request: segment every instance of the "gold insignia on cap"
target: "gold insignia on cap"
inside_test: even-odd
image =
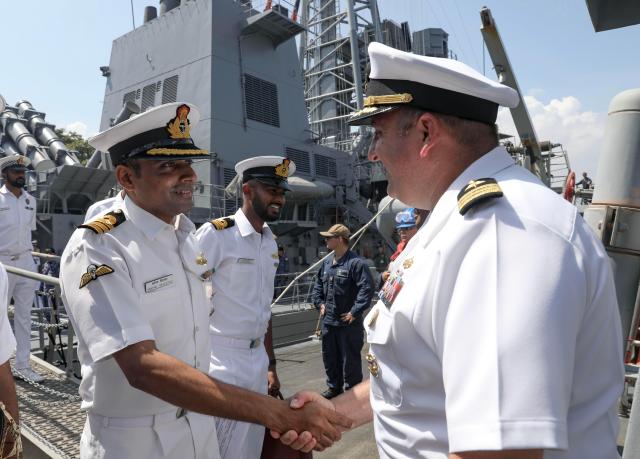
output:
[[[502,197],[503,193],[496,180],[492,178],[484,178],[470,181],[459,193],[457,197],[458,201],[458,206],[460,214],[463,215],[472,207],[478,203],[491,198]]]
[[[275,169],[275,175],[276,175],[283,178],[287,178],[289,174],[289,165],[291,161],[287,158],[285,158],[280,165],[276,166]]]
[[[188,115],[190,111],[190,107],[185,104],[181,104],[176,110],[176,117],[167,123],[166,128],[169,134],[172,139],[186,139],[190,138],[190,128],[189,124]]]
[[[214,226],[215,230],[223,230],[231,227],[235,225],[235,221],[233,217],[225,217],[221,218],[215,219],[209,222]]]
[[[80,283],[79,288],[83,288],[89,283],[97,278],[114,272],[114,269],[104,264],[97,266],[94,264],[90,264],[87,269],[87,272],[82,275]]]
[[[16,163],[21,166],[24,166],[24,158],[23,156],[19,156],[16,160]]]
[[[402,265],[404,269],[408,269],[413,265],[414,259],[415,258],[411,257],[404,260]]]
[[[350,114],[350,118],[354,118],[371,113],[376,111],[378,107],[366,107],[361,110],[354,112]]]
[[[369,107],[378,105],[395,104],[400,104],[409,103],[413,100],[413,96],[408,93],[403,93],[399,94],[382,95],[374,96],[369,96],[364,99],[364,106]]]
[[[77,228],[84,228],[92,230],[95,234],[102,234],[110,231],[122,223],[126,220],[124,213],[119,209],[107,213],[89,222],[82,224]]]
[[[196,258],[196,263],[199,265],[205,265],[207,264],[207,260],[204,255],[203,252],[200,252]]]
[[[372,353],[367,353],[366,355],[366,359],[368,367],[369,370],[372,376],[377,377],[379,374],[379,367],[375,355],[371,354]]]

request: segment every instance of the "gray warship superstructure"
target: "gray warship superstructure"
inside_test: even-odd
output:
[[[235,162],[253,155],[274,154],[290,157],[297,163],[297,173],[291,180],[294,190],[280,220],[272,226],[289,257],[292,271],[298,271],[313,263],[324,250],[315,230],[343,220],[354,229],[369,220],[386,194],[385,169],[365,159],[371,134],[365,129],[350,129],[346,123],[350,112],[362,107],[362,80],[367,65],[366,46],[372,40],[425,55],[456,58],[448,46],[447,33],[441,29],[427,29],[411,33],[408,24],[379,19],[376,0],[310,0],[294,1],[206,0],[161,0],[158,8],[146,7],[144,24],[114,40],[109,64],[100,68],[106,82],[101,131],[133,111],[173,101],[190,101],[201,107],[201,122],[192,134],[198,146],[211,150],[211,160],[194,164],[200,180],[191,217],[198,223],[234,212],[240,203],[232,183]],[[24,100],[0,113],[0,155],[17,153],[29,156],[35,164],[27,188],[38,199],[39,243],[60,250],[90,204],[116,191],[109,156],[97,151],[84,168],[41,113]],[[620,180],[620,169],[605,159],[595,182],[602,186],[585,216],[615,260],[619,300],[626,330],[630,328],[628,350],[640,364],[640,295],[636,296],[638,277],[638,198],[629,191],[638,188],[637,164],[640,103],[636,91],[617,99],[611,113],[618,121],[608,128],[613,157],[635,166]],[[18,381],[24,434],[30,447],[28,457],[36,457],[36,448],[47,457],[75,457],[84,418],[74,382],[73,329],[51,309],[51,323],[36,323],[43,357],[65,370],[38,361],[38,366],[49,377],[44,385]],[[555,191],[563,191],[569,163],[562,145],[538,141],[525,109],[514,115],[521,145],[506,144],[511,154],[523,166],[533,170]],[[317,341],[277,350],[287,394],[304,387],[318,389],[323,385]],[[300,340],[316,323],[316,312],[305,305],[309,284],[297,283],[299,302],[274,307],[274,335],[280,345]],[[489,11],[481,12],[484,35],[499,79],[518,88]],[[596,30],[616,26],[630,20],[640,22],[631,0],[621,12],[606,10],[604,1],[588,0]],[[339,444],[328,457],[373,456],[372,431],[365,428],[346,434],[357,441]],[[392,214],[405,206],[397,201],[378,220],[380,233],[391,244]],[[627,409],[638,366],[630,365],[624,401]],[[364,240],[363,252],[371,248],[377,235]],[[636,404],[636,418],[640,420],[640,405]],[[638,444],[627,451],[640,451]]]

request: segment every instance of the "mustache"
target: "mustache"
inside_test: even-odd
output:
[[[194,185],[181,185],[172,188],[172,191],[177,192],[191,191],[192,192],[194,191],[195,187]]]

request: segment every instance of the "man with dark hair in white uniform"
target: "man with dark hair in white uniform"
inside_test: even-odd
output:
[[[206,263],[194,236],[195,225],[183,214],[191,209],[196,176],[191,166],[193,159],[208,159],[208,152],[195,146],[189,132],[198,124],[199,112],[194,105],[183,103],[172,103],[153,108],[89,139],[93,147],[110,153],[118,182],[127,191],[122,206],[80,226],[73,234],[61,258],[61,278],[63,298],[78,338],[78,355],[82,369],[81,398],[87,419],[81,440],[80,453],[82,458],[219,458],[213,415],[262,424],[276,430],[312,428],[328,445],[339,436],[337,425],[349,424],[348,420],[331,410],[317,406],[300,417],[284,402],[213,379],[207,375],[211,350],[207,328],[209,311],[202,276]]]
[[[201,226],[196,235],[207,261],[207,266],[212,272],[212,313],[209,327],[212,346],[212,353],[209,371],[211,376],[247,389],[276,396],[280,388],[272,340],[271,303],[274,292],[274,280],[279,260],[275,238],[267,223],[278,219],[285,202],[285,192],[290,190],[287,178],[295,172],[295,164],[288,159],[278,156],[258,156],[236,163],[235,169],[242,182],[243,205],[233,216],[216,219]],[[259,457],[264,437],[264,429],[261,425],[216,418],[221,455],[222,459],[254,459]]]
[[[36,231],[36,199],[24,190],[26,179],[25,173],[31,162],[27,157],[16,154],[0,159],[0,169],[4,183],[0,190],[0,261],[6,265],[37,272],[35,261],[31,255],[32,245],[32,231]],[[39,285],[35,280],[9,273],[8,299],[13,299],[15,309],[14,316],[14,327],[17,344],[14,368],[19,376],[36,382],[40,382],[45,378],[30,367],[29,360],[31,348],[31,311],[35,297],[35,292]]]
[[[621,330],[610,261],[601,243],[574,208],[514,161],[498,142],[495,122],[499,105],[514,107],[518,102],[517,92],[485,77],[458,61],[413,55],[373,42],[369,47],[371,69],[364,109],[351,116],[352,124],[370,123],[375,130],[368,159],[382,162],[389,176],[388,193],[406,204],[431,211],[429,218],[396,261],[378,302],[364,320],[369,345],[368,360],[370,380],[331,401],[339,412],[348,412],[360,424],[373,420],[380,458],[479,459],[617,459],[617,403],[624,379]],[[300,393],[294,407],[306,400],[321,400],[317,394]],[[310,447],[306,433],[294,440],[294,446]],[[288,443],[296,437],[287,433],[282,439]]]

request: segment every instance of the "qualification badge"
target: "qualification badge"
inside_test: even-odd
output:
[[[412,257],[410,257],[404,260],[402,265],[404,269],[409,269],[413,264],[414,258]]]
[[[376,357],[372,354],[367,352],[366,357],[367,364],[371,375],[376,378],[379,374],[379,368]]]
[[[207,264],[207,260],[204,255],[203,252],[200,252],[196,258],[196,263],[199,265],[205,265]]]

